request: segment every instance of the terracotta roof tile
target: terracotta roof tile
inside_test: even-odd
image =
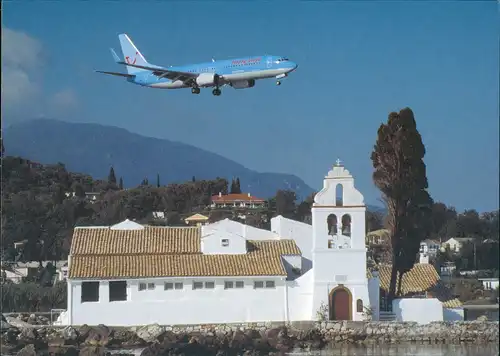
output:
[[[240,194],[233,194],[221,195],[223,196],[216,195],[212,196],[212,202],[231,202],[235,201],[260,202],[264,202],[264,200],[247,194],[242,193]]]
[[[435,297],[441,301],[445,307],[450,308],[460,307],[462,304],[458,299],[454,298],[451,292],[443,283],[433,265],[429,264],[415,264],[411,270],[403,275],[401,290],[403,296],[409,296],[413,294],[427,292],[430,296]],[[380,288],[388,293],[389,291],[392,266],[388,265],[381,265],[379,268]]]
[[[75,228],[71,250],[71,261],[69,271],[69,278],[79,279],[86,278],[98,278],[102,279],[125,278],[163,277],[172,276],[254,276],[275,275],[286,276],[286,271],[282,262],[282,255],[300,255],[301,251],[293,240],[281,240],[247,241],[247,253],[235,255],[205,255],[201,253],[200,248],[201,232],[199,228],[147,227],[142,230],[111,230],[107,228]]]
[[[205,221],[209,219],[207,216],[197,213],[195,214],[190,216],[184,219],[186,221]]]
[[[200,227],[153,227],[147,226],[140,230],[112,230],[108,228],[75,228],[70,251],[70,255],[83,255],[87,254],[98,255],[151,254],[163,254],[200,253]]]

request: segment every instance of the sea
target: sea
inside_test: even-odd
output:
[[[411,344],[405,345],[401,344],[397,345],[374,345],[366,346],[344,345],[313,352],[293,351],[287,354],[291,356],[499,356],[499,344],[490,343],[489,344],[475,345],[466,344],[460,345],[421,345]],[[143,349],[136,349],[132,350],[114,350],[111,353],[117,356],[125,353],[139,356]]]

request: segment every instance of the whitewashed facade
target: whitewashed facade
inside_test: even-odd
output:
[[[140,325],[150,323],[179,324],[317,320],[320,313],[327,319],[361,320],[365,318],[364,309],[370,306],[370,295],[377,304],[378,283],[374,283],[370,294],[366,268],[365,227],[365,209],[363,197],[355,188],[353,178],[342,165],[337,163],[324,179],[324,187],[316,196],[312,210],[312,226],[278,216],[271,221],[272,231],[266,231],[228,220],[202,226],[179,228],[143,226],[127,220],[111,227],[76,228],[69,259],[68,308],[59,320],[63,324],[74,324]],[[137,236],[142,235],[152,246],[162,240],[162,233],[171,244],[198,240],[198,246],[183,247],[186,251],[170,247],[160,247],[156,250],[149,249],[148,245],[137,243]],[[169,271],[170,275],[157,275],[159,270]],[[227,275],[220,275],[221,270],[227,271]],[[174,231],[180,238],[173,239]]]

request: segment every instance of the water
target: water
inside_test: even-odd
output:
[[[414,345],[372,345],[362,346],[346,345],[315,352],[293,352],[288,355],[293,356],[373,356],[499,356],[499,345],[494,343],[479,345]]]

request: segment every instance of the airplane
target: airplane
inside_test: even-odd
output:
[[[299,65],[282,56],[265,55],[223,60],[213,60],[209,62],[180,66],[174,66],[164,67],[148,63],[127,34],[119,34],[119,39],[124,60],[120,60],[113,48],[110,49],[116,63],[125,65],[128,73],[122,73],[96,70],[96,72],[111,75],[125,77],[131,83],[150,88],[170,89],[191,88],[192,94],[200,94],[200,88],[214,88],[212,92],[215,96],[221,95],[221,87],[228,85],[236,89],[253,88],[257,79],[276,78],[276,84],[281,86],[281,79],[287,77],[289,73],[296,69]]]

